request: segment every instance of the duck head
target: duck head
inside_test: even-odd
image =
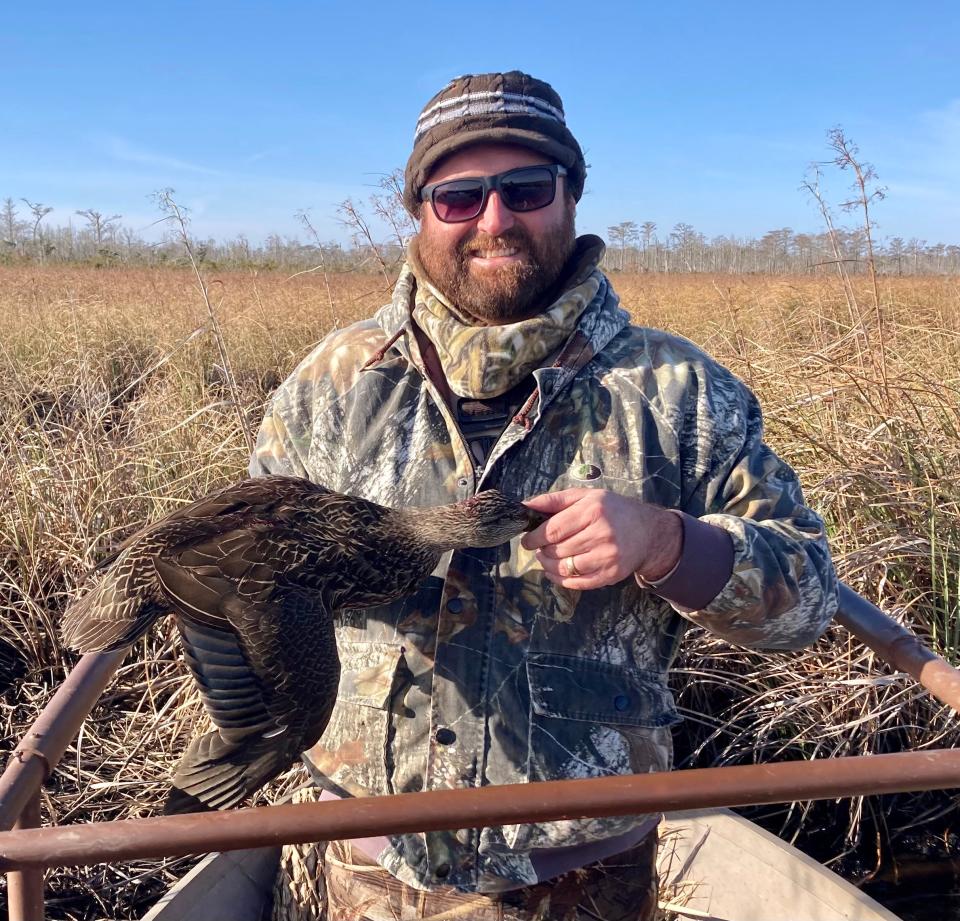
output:
[[[417,530],[433,544],[447,548],[490,547],[499,545],[526,531],[533,530],[548,517],[495,490],[486,490],[458,503],[415,511],[417,518]]]

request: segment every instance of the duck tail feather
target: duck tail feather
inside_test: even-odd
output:
[[[229,808],[240,803],[288,767],[293,762],[260,735],[248,736],[237,743],[224,739],[219,731],[215,730],[194,739],[174,775],[171,788],[164,806],[164,814],[171,814]]]
[[[122,603],[116,605],[99,586],[70,605],[64,614],[61,624],[61,631],[65,642],[71,648],[82,653],[111,650],[130,645],[144,635],[159,617],[169,612],[169,606],[152,597],[123,599]]]

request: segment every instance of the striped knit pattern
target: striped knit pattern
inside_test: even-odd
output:
[[[484,115],[496,113],[525,115],[548,118],[563,125],[565,120],[562,110],[537,97],[499,91],[467,92],[460,96],[443,100],[423,111],[418,119],[414,144],[418,141],[426,131],[451,120],[476,115]]]

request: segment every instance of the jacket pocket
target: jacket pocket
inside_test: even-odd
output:
[[[392,727],[391,703],[396,690],[404,651],[401,645],[381,642],[340,642],[338,647],[341,663],[341,674],[337,701],[329,723],[320,740],[306,755],[308,764],[314,774],[320,773],[351,794],[359,796],[389,793],[392,768],[387,756],[389,735]]]
[[[671,693],[654,672],[561,654],[532,652],[527,657],[526,668],[530,691],[532,717],[551,718],[588,722],[602,722],[617,725],[656,728],[673,725],[680,721]]]
[[[657,673],[577,657],[548,653],[529,653],[526,666],[530,697],[527,763],[527,780],[533,782],[669,770],[672,764],[672,743],[669,728],[680,721],[672,696]],[[624,833],[637,824],[637,816],[618,816],[520,825],[504,830],[509,844],[522,849],[569,846]]]

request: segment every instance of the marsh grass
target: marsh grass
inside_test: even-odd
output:
[[[327,331],[371,314],[388,296],[381,276],[227,273],[206,279],[232,372],[227,375],[196,280],[180,269],[0,268],[0,636],[26,651],[27,675],[0,697],[5,749],[10,751],[76,658],[59,644],[57,621],[91,565],[140,523],[246,473],[245,419],[255,431],[269,393]],[[666,328],[693,339],[751,384],[765,408],[768,440],[799,472],[809,501],[826,516],[840,575],[954,661],[960,663],[960,464],[958,366],[960,347],[960,290],[952,278],[880,279],[886,382],[879,381],[871,317],[859,317],[838,281],[819,278],[613,275],[613,282],[636,322]],[[957,717],[835,628],[811,650],[791,654],[746,652],[692,629],[673,681],[688,722],[677,741],[681,763],[703,765],[890,751],[957,744]],[[62,823],[150,815],[160,806],[171,768],[203,718],[168,625],[134,648],[43,792],[44,822]],[[867,868],[914,827],[943,828],[953,802],[943,795],[917,795],[794,806],[765,814],[787,837],[816,838],[822,857],[868,853]],[[68,919],[135,918],[191,860],[174,860],[51,872],[51,916]],[[280,796],[303,779],[296,772],[263,796]]]

